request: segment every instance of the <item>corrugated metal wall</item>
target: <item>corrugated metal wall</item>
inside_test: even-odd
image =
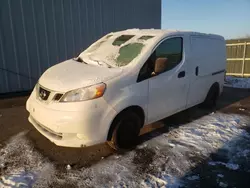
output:
[[[97,39],[108,32],[130,28],[161,28],[161,0],[0,0],[0,93],[12,92],[30,90],[34,85],[41,74],[49,67],[57,63],[77,55],[90,44]]]

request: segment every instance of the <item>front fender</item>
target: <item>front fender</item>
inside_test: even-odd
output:
[[[119,92],[116,92],[116,95],[109,99],[109,103],[117,113],[118,114],[123,110],[129,107],[134,106],[138,106],[142,108],[144,112],[145,116],[145,123],[147,122],[148,102],[148,81],[146,80],[144,81],[130,85],[119,90]]]

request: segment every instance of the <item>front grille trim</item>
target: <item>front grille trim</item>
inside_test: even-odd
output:
[[[56,93],[54,96],[53,100],[55,101],[59,101],[62,97],[64,95],[61,93]]]

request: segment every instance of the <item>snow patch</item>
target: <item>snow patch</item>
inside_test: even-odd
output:
[[[177,128],[173,128],[168,132],[155,137],[145,142],[132,151],[123,154],[110,156],[101,160],[93,166],[86,168],[65,170],[65,172],[55,170],[54,166],[45,159],[36,151],[25,137],[25,134],[18,135],[12,138],[0,151],[3,155],[0,156],[0,164],[7,164],[7,169],[3,171],[4,173],[0,178],[10,179],[14,172],[24,179],[22,173],[30,173],[35,181],[34,187],[46,187],[54,185],[61,186],[70,184],[79,187],[103,187],[104,184],[107,187],[174,187],[179,187],[189,181],[199,180],[199,175],[194,173],[191,177],[186,175],[190,173],[190,170],[194,168],[209,157],[212,153],[216,153],[221,148],[248,154],[247,148],[242,149],[237,145],[238,139],[242,139],[249,140],[250,135],[244,130],[242,125],[248,125],[249,118],[239,115],[215,113],[181,126]],[[227,164],[219,161],[210,161],[209,165],[222,165],[231,170],[238,170],[240,166],[233,156]],[[30,180],[26,184],[30,185],[34,183]]]
[[[43,185],[41,179],[46,179],[47,182],[54,171],[52,163],[51,164],[38,153],[34,150],[31,143],[25,138],[26,132],[22,132],[15,136],[10,139],[6,144],[7,145],[0,150],[1,155],[0,158],[0,164],[4,164],[4,170],[2,170],[2,174],[0,177],[0,187],[3,185],[7,186],[10,185],[18,187],[31,187],[35,181]]]
[[[240,157],[243,156],[244,157],[248,157],[250,153],[250,149],[246,149],[236,154]]]
[[[139,149],[142,149],[147,147],[147,144],[143,143],[145,144],[142,144],[136,147]]]
[[[157,187],[167,186],[165,185],[167,185],[167,181],[164,180],[156,177],[152,175],[149,174],[149,176],[148,174],[149,178],[153,180],[157,185]]]
[[[25,171],[21,172],[18,173],[14,174],[13,174],[9,176],[2,176],[0,179],[0,188],[5,186],[7,185],[10,186],[8,185],[15,187],[30,187],[30,182],[34,182],[34,174],[25,172]]]
[[[193,181],[194,180],[198,180],[200,177],[197,175],[193,175],[193,176],[186,178],[189,180]]]
[[[218,177],[223,178],[225,176],[222,174],[217,174]]]
[[[67,170],[71,170],[71,166],[69,165],[67,165],[66,168]]]
[[[228,185],[228,184],[221,182],[220,181],[219,186],[224,188],[229,186]]]
[[[228,163],[227,162],[226,167],[232,170],[238,170],[239,169],[239,165],[237,164]]]
[[[227,163],[221,162],[215,161],[217,162],[214,161],[212,161],[208,163],[209,165],[214,166],[218,165],[222,165],[226,167],[231,170],[238,170],[239,169],[239,165],[237,164]]]
[[[230,76],[226,76],[226,83],[224,85],[228,87],[239,88],[250,88],[250,78],[241,78]]]
[[[150,46],[150,44],[153,44],[157,39],[157,37],[153,35],[154,37],[150,39],[146,40],[144,40],[138,39],[144,35],[142,35],[138,33],[136,34],[134,33],[132,38],[119,45],[115,45],[113,44],[116,40],[118,38],[122,36],[123,35],[127,35],[130,33],[126,31],[122,31],[124,32],[118,32],[111,35],[109,34],[94,43],[79,55],[85,61],[91,64],[103,64],[103,62],[108,64],[112,66],[112,67],[123,66],[123,63],[127,64],[129,62],[118,62],[118,57],[120,56],[121,48],[125,46],[130,44],[139,43],[143,46],[141,50],[131,62],[136,62],[140,55],[144,53],[146,47]]]

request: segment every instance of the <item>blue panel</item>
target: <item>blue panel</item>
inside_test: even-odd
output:
[[[33,1],[29,2],[30,1],[22,1],[23,13],[24,20],[25,24],[25,28],[27,39],[27,43],[28,53],[30,65],[30,74],[32,86],[33,87],[37,81],[41,73],[41,69],[40,50],[38,43],[38,32],[35,23],[35,19],[34,14],[35,16],[35,11],[33,5]]]
[[[20,89],[23,90],[27,90],[31,87],[30,76],[30,68],[27,48],[26,41],[27,36],[26,36],[24,24],[25,24],[22,12],[23,13],[21,1],[10,1],[11,5],[11,9],[13,28],[13,36],[15,40],[16,62],[15,61],[16,67],[16,69],[19,74]]]
[[[87,19],[89,19],[85,22],[88,24],[87,30],[88,32],[88,36],[86,36],[89,40],[90,44],[91,43],[95,41],[96,30],[95,29],[94,13],[95,11],[93,5],[93,1],[86,1],[85,0],[86,4],[85,10],[87,14]]]
[[[49,54],[47,48],[47,41],[45,24],[46,24],[44,19],[43,2],[44,1],[38,0],[33,0],[34,6],[34,17],[36,21],[35,24],[36,29],[37,33],[37,44],[39,48],[39,56],[41,64],[41,72],[43,73],[49,66]]]
[[[6,72],[0,69],[0,81],[1,79],[0,84],[0,93],[6,92],[7,90],[5,83],[5,74],[4,76],[5,73]],[[0,57],[1,59],[1,55],[0,53]]]
[[[0,24],[2,39],[3,52],[5,57],[6,68],[5,72],[7,72],[8,81],[9,85],[9,92],[20,90],[19,84],[18,77],[16,73],[18,73],[18,70],[16,66],[17,58],[16,56],[15,39],[13,35],[13,31],[12,26],[13,28],[12,18],[10,4],[8,4],[8,1],[2,1],[0,9],[1,9]]]
[[[65,28],[66,36],[65,41],[66,39],[67,59],[72,57],[73,55],[75,50],[74,41],[73,29],[73,25],[71,17],[71,5],[70,0],[61,0],[61,2],[63,5],[63,17],[65,24]]]
[[[56,35],[57,35],[57,32],[55,20],[55,8],[54,1],[50,1],[46,0],[44,2],[45,23],[46,23],[47,42],[47,43],[49,55],[49,65],[51,66],[57,63],[59,63],[58,48],[58,43]]]
[[[81,51],[82,45],[83,44],[82,37],[82,27],[81,25],[82,23],[80,19],[80,12],[81,10],[79,5],[79,0],[71,0],[71,4],[72,6],[71,8],[73,28],[74,38],[75,49],[74,56],[78,55]]]
[[[142,1],[136,0],[108,0],[110,1],[102,0],[0,0],[0,93],[21,91],[33,88],[38,79],[47,68],[55,64],[77,55],[85,49],[92,43],[109,32],[131,28],[160,28],[161,22],[161,0],[146,0]]]
[[[59,60],[59,61],[63,61],[63,60],[67,59],[66,35],[65,28],[64,18],[63,13],[64,11],[63,6],[63,2],[62,4],[61,0],[53,0],[54,4],[55,16],[55,26],[57,35],[56,36],[58,44]]]
[[[83,48],[87,48],[90,44],[92,41],[91,34],[91,30],[90,28],[92,24],[90,15],[89,14],[90,9],[89,8],[89,4],[91,3],[87,3],[90,1],[84,1],[80,0],[80,7],[81,11],[80,14],[81,18],[82,28],[81,30],[83,35],[81,36],[83,36],[82,41],[83,39]]]
[[[2,31],[0,28],[0,93],[3,93],[9,91],[8,75],[6,69],[5,71],[6,67],[6,63],[5,54],[3,48],[4,48],[3,45],[2,38],[3,34],[2,36]]]
[[[96,40],[100,38],[103,34],[102,27],[102,22],[101,7],[100,0],[98,1],[92,1],[92,5],[94,10],[92,13],[93,13],[93,17],[94,27],[95,35],[94,39]]]

